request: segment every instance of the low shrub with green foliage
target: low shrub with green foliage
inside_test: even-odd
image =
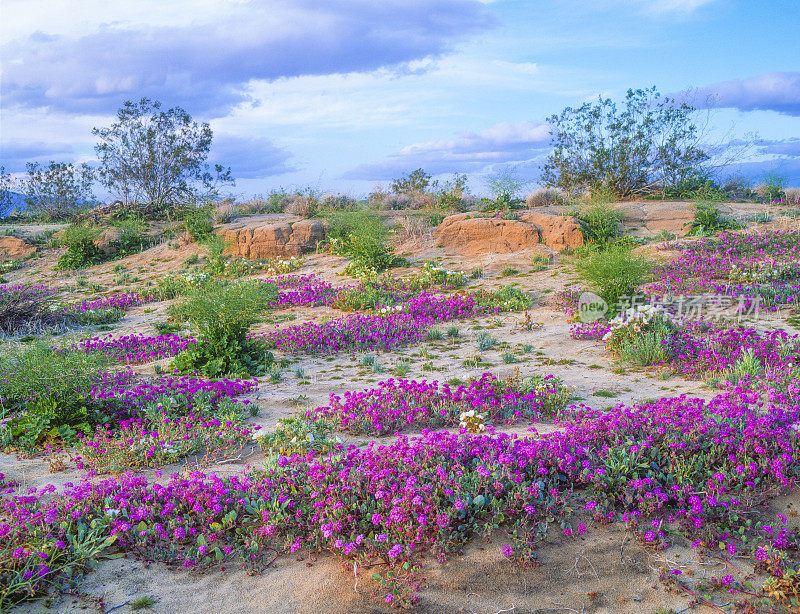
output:
[[[367,210],[352,211],[330,212],[326,215],[330,225],[329,234],[329,243],[333,252],[339,255],[346,257],[352,261],[349,272],[379,272],[391,267],[395,259],[387,245],[389,236],[391,231],[384,223],[383,219],[373,211]]]
[[[177,356],[170,367],[182,373],[195,372],[213,378],[228,376],[257,376],[267,373],[274,362],[272,354],[266,350],[263,340],[246,337],[250,327],[257,322],[265,309],[276,296],[277,290],[273,285],[256,282],[228,283],[212,281],[190,292],[185,300],[169,309],[171,316],[178,321],[188,321],[198,334],[200,341]]]
[[[649,260],[642,256],[634,254],[628,249],[617,247],[613,247],[607,250],[591,252],[585,258],[574,261],[574,265],[579,275],[600,296],[605,300],[609,308],[609,316],[614,314],[620,301],[623,297],[635,295],[638,291],[639,287],[650,279],[652,264]]]
[[[572,208],[571,215],[577,219],[581,227],[585,243],[596,244],[603,247],[617,239],[621,234],[622,213],[608,202],[597,200],[584,206]]]
[[[477,295],[477,303],[479,307],[488,310],[511,311],[522,311],[529,308],[533,303],[532,297],[514,285],[508,285],[494,292],[482,292]]]
[[[213,232],[214,224],[213,210],[209,207],[196,207],[188,209],[184,214],[184,223],[186,228],[193,240],[198,241],[207,237]]]
[[[713,233],[721,230],[741,228],[738,223],[724,216],[715,202],[711,201],[702,200],[695,203],[694,219],[685,226],[689,227],[689,234],[698,235],[704,235]]]
[[[55,268],[59,270],[69,270],[81,268],[102,262],[103,257],[95,242],[101,233],[97,227],[88,226],[82,223],[72,224],[62,231],[58,241],[60,245],[67,247],[67,251],[59,260]]]
[[[55,347],[43,341],[38,341],[30,345],[11,343],[3,344],[0,355],[0,415],[23,408],[31,400],[54,398],[66,403],[71,399],[80,397],[83,391],[91,390],[100,374],[107,369],[110,359],[101,353],[90,353],[70,350],[67,346]]]

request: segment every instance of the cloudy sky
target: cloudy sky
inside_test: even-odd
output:
[[[8,171],[22,171],[27,161],[93,161],[92,127],[109,125],[122,101],[148,96],[167,106],[179,106],[214,128],[213,160],[230,166],[237,180],[236,193],[245,196],[279,187],[309,187],[358,195],[420,166],[433,174],[468,173],[475,192],[481,193],[486,178],[507,169],[534,180],[549,143],[545,117],[599,96],[620,97],[629,88],[657,86],[662,93],[683,95],[700,108],[709,146],[750,137],[752,144],[725,173],[741,173],[756,181],[775,171],[800,186],[800,9],[796,0],[350,0],[5,0],[0,5],[0,159]]]

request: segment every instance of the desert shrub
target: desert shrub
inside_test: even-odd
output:
[[[404,286],[415,291],[427,289],[433,286],[438,285],[454,289],[460,288],[466,285],[468,280],[464,273],[450,271],[429,262],[425,262],[418,273],[407,277],[403,279]]]
[[[384,223],[380,216],[369,210],[334,212],[327,215],[330,225],[329,242],[333,252],[351,259],[354,266],[352,270],[364,269],[376,272],[384,270],[392,265],[394,258],[387,245],[390,230]]]
[[[774,201],[779,201],[785,198],[786,195],[784,190],[786,183],[786,179],[783,177],[775,173],[770,173],[766,175],[764,182],[759,191],[761,196],[764,200],[769,202]]]
[[[672,315],[660,308],[649,305],[641,305],[627,309],[611,320],[609,330],[604,336],[608,348],[618,353],[623,360],[634,365],[645,367],[666,362],[674,353],[674,343],[680,332],[680,327]]]
[[[494,292],[483,292],[477,295],[477,303],[480,308],[489,310],[502,311],[522,311],[530,307],[533,303],[533,299],[523,291],[514,285],[508,285]]]
[[[184,214],[184,221],[186,229],[189,233],[193,240],[198,241],[207,237],[213,232],[214,224],[213,213],[210,207],[204,206],[196,206],[186,210]]]
[[[115,223],[120,233],[120,237],[117,242],[121,256],[140,252],[154,243],[154,238],[147,234],[145,225],[141,220],[134,218],[128,218]]]
[[[4,284],[0,286],[0,335],[14,336],[15,335],[37,333],[47,328],[64,326],[64,316],[52,308],[52,299],[54,291],[46,287]]]
[[[171,316],[178,321],[188,321],[198,333],[199,341],[177,356],[171,366],[182,373],[195,371],[209,377],[221,377],[227,375],[263,375],[273,363],[273,356],[265,349],[263,340],[247,337],[248,329],[257,322],[265,307],[278,295],[274,285],[257,282],[223,283],[212,281],[199,288],[192,290],[184,301],[172,307],[170,311]]]
[[[540,207],[560,205],[566,204],[567,200],[566,196],[562,191],[551,188],[539,188],[529,193],[526,199],[526,205],[529,207]]]
[[[111,324],[119,321],[123,318],[125,313],[122,309],[115,307],[110,308],[90,309],[83,311],[77,311],[69,313],[69,319],[76,324],[81,326]]]
[[[639,287],[649,279],[652,268],[652,263],[642,256],[633,254],[630,250],[618,247],[612,247],[605,251],[591,253],[585,258],[574,261],[576,270],[582,279],[588,283],[607,303],[611,314],[615,313],[621,298],[635,295]]]
[[[601,198],[585,205],[573,208],[571,215],[577,219],[580,224],[585,242],[598,245],[604,247],[621,235],[621,223],[624,215],[615,207]]]
[[[689,227],[689,234],[709,234],[720,230],[735,229],[741,227],[738,223],[724,216],[716,203],[712,201],[700,200],[695,203],[694,219],[686,225]]]
[[[59,270],[64,270],[82,268],[102,261],[102,254],[95,244],[95,240],[100,236],[100,230],[96,227],[86,225],[82,223],[73,223],[60,233],[56,244],[67,247],[67,251],[59,260],[55,268]]]
[[[97,381],[98,376],[109,365],[109,358],[99,353],[88,353],[80,351],[72,351],[68,346],[54,347],[42,341],[38,341],[30,345],[5,344],[0,351],[0,398],[4,412],[21,408],[31,401],[54,398],[66,403],[90,391]]]
[[[314,218],[318,213],[320,208],[319,197],[310,189],[291,195],[289,202],[286,204],[285,211],[290,214],[299,216],[305,218]]]
[[[437,182],[432,180],[431,175],[423,170],[422,168],[418,168],[404,177],[393,180],[391,184],[391,191],[396,194],[405,194],[409,195],[426,192],[429,188],[433,188],[437,187]]]
[[[665,189],[680,184],[685,178],[707,174],[709,157],[698,144],[698,127],[692,122],[693,106],[667,98],[661,98],[654,86],[649,89],[628,90],[626,97],[619,105],[612,100],[599,98],[596,102],[584,104],[577,108],[566,107],[561,114],[548,118],[553,138],[553,149],[542,169],[542,183],[549,187],[557,187],[567,191],[602,190],[612,192],[621,197],[647,193],[655,186]]]
[[[333,306],[344,311],[353,311],[397,305],[398,299],[397,294],[387,287],[382,284],[374,282],[362,282],[359,286],[342,289],[337,296]]]
[[[319,204],[320,208],[324,210],[337,211],[344,211],[354,209],[358,206],[358,201],[351,197],[345,195],[327,194],[320,199]]]

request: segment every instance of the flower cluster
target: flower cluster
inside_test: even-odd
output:
[[[484,373],[481,378],[455,388],[435,381],[392,379],[379,383],[377,387],[357,392],[346,392],[343,399],[336,395],[330,395],[330,406],[317,408],[306,413],[308,419],[330,418],[339,429],[356,434],[365,432],[381,435],[399,432],[411,426],[436,428],[459,426],[463,412],[473,410],[483,415],[486,421],[510,423],[539,416],[556,414],[566,407],[571,394],[559,379],[551,375],[526,378],[512,377],[501,381],[490,373]]]
[[[570,537],[569,512],[580,502],[599,522],[629,521],[645,541],[660,542],[668,531],[682,534],[698,547],[723,544],[727,553],[759,559],[765,552],[782,553],[775,573],[780,573],[798,542],[796,533],[755,522],[744,524],[746,502],[795,483],[800,465],[800,442],[797,431],[800,408],[764,410],[753,394],[736,389],[708,401],[679,397],[601,412],[579,407],[559,431],[522,439],[504,434],[469,435],[426,431],[412,439],[402,437],[388,445],[342,448],[329,455],[311,452],[278,457],[275,465],[256,473],[225,478],[196,472],[156,483],[128,474],[102,481],[67,485],[61,496],[52,497],[53,487],[22,495],[4,496],[0,532],[6,552],[3,573],[10,584],[31,570],[30,562],[45,566],[32,588],[36,593],[58,578],[49,568],[61,553],[43,544],[71,543],[91,525],[123,551],[198,570],[220,565],[234,558],[255,571],[274,559],[274,553],[329,550],[343,557],[381,557],[392,564],[412,560],[430,549],[444,556],[459,549],[485,525],[496,525],[510,537],[502,554],[529,559],[552,527]],[[22,596],[5,593],[3,604]]]
[[[177,355],[196,342],[194,338],[184,338],[174,334],[166,334],[154,336],[148,336],[141,334],[132,334],[116,338],[110,335],[106,337],[95,337],[78,342],[77,348],[87,352],[99,352],[126,364],[139,364]]]
[[[421,340],[425,335],[427,330],[438,322],[477,315],[481,311],[472,295],[437,296],[423,292],[390,313],[371,315],[358,313],[319,324],[311,322],[274,330],[264,336],[271,345],[289,354],[329,354],[345,351],[363,351],[388,350]]]

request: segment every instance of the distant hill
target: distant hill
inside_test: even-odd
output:
[[[26,207],[24,195],[14,192],[10,192],[11,202],[4,207],[0,207],[0,217],[6,217],[12,214],[15,209],[21,211],[23,211]]]

